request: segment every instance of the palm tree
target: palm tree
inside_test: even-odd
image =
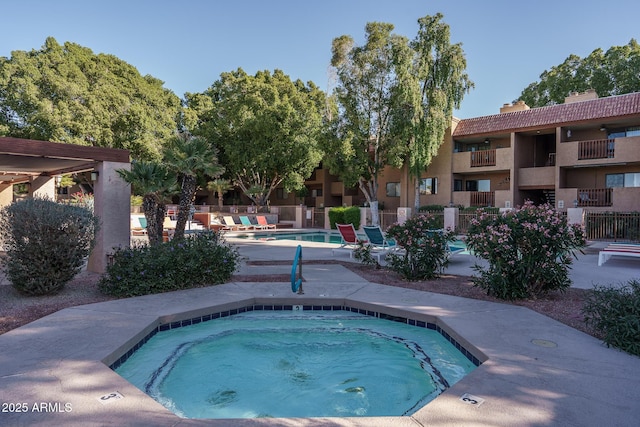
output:
[[[175,179],[161,163],[149,161],[133,161],[131,164],[131,170],[120,169],[116,171],[123,180],[131,185],[134,194],[143,197],[142,207],[147,223],[147,232],[150,244],[154,245],[162,242],[163,226],[164,218],[166,214],[166,206],[165,201],[170,193],[176,191]]]
[[[164,161],[168,168],[177,174],[180,196],[174,239],[183,239],[186,225],[198,186],[198,182],[207,178],[217,178],[224,172],[224,168],[218,163],[217,150],[209,144],[207,140],[201,137],[195,137],[185,134],[181,134],[171,139],[164,151]]]
[[[229,180],[225,179],[216,179],[207,183],[207,189],[216,193],[217,194],[218,204],[219,211],[222,211],[223,207],[223,195],[229,190],[233,189],[233,186]]]

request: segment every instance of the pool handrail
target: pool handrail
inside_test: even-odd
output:
[[[300,294],[304,294],[302,287],[302,246],[298,245],[295,256],[293,262],[291,273],[291,286],[292,292]],[[298,270],[297,278],[296,275],[296,270]]]

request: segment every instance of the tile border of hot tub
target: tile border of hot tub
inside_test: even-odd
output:
[[[383,305],[373,305],[369,304],[369,308],[359,307],[355,303],[345,304],[305,304],[303,300],[295,304],[277,302],[247,305],[216,311],[216,307],[210,307],[211,313],[178,320],[167,321],[167,316],[158,319],[158,324],[120,355],[118,349],[104,360],[113,360],[115,355],[115,360],[107,365],[114,371],[155,335],[159,332],[180,328],[247,312],[260,311],[293,311],[295,307],[302,307],[302,311],[347,311],[436,331],[449,342],[463,355],[477,367],[488,359],[485,355],[468,342],[461,343],[460,335],[456,333],[441,323],[438,318],[430,316],[426,319],[423,314],[404,310],[391,309],[386,312],[380,309],[389,308]],[[172,317],[178,317],[189,312],[175,313]],[[407,317],[396,315],[400,313],[406,313]],[[396,311],[396,314],[392,314],[388,311]]]

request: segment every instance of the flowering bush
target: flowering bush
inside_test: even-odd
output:
[[[571,284],[568,273],[572,260],[578,249],[585,245],[585,235],[580,226],[567,224],[566,217],[548,205],[536,206],[527,201],[524,206],[501,215],[489,214],[480,210],[479,216],[471,221],[467,236],[467,246],[476,256],[488,261],[489,265],[487,269],[476,264],[474,268],[481,275],[472,279],[475,285],[480,286],[490,295],[509,300],[541,296],[553,290],[565,291]]]
[[[119,249],[113,254],[113,263],[107,267],[106,272],[98,285],[103,293],[120,297],[126,297],[157,293],[222,283],[228,280],[236,269],[240,257],[236,249],[229,246],[222,241],[219,232],[203,232],[182,240],[174,240],[156,245],[141,244]]]
[[[437,228],[439,219],[431,214],[413,216],[406,220],[404,224],[393,224],[386,232],[387,238],[395,240],[396,244],[404,250],[402,254],[390,253],[387,258],[389,267],[406,279],[413,280],[431,279],[437,277],[448,262],[448,250],[447,243],[453,240],[454,232]]]

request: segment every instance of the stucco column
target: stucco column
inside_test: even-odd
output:
[[[44,198],[49,199],[55,201],[56,199],[55,178],[47,176],[39,176],[32,179],[30,183],[29,190],[29,197],[33,197]]]
[[[0,184],[0,209],[11,204],[13,201],[13,185],[11,184]]]
[[[448,207],[444,209],[444,228],[449,229],[454,231],[457,229],[459,222],[459,208],[455,207]]]
[[[130,186],[117,175],[116,169],[130,169],[130,163],[110,162],[101,162],[96,169],[98,173],[97,179],[94,183],[94,212],[99,219],[101,226],[96,238],[96,244],[90,256],[87,269],[93,272],[104,272],[107,264],[107,255],[113,252],[114,248],[121,247],[128,247],[130,243],[130,199],[131,191]]]

